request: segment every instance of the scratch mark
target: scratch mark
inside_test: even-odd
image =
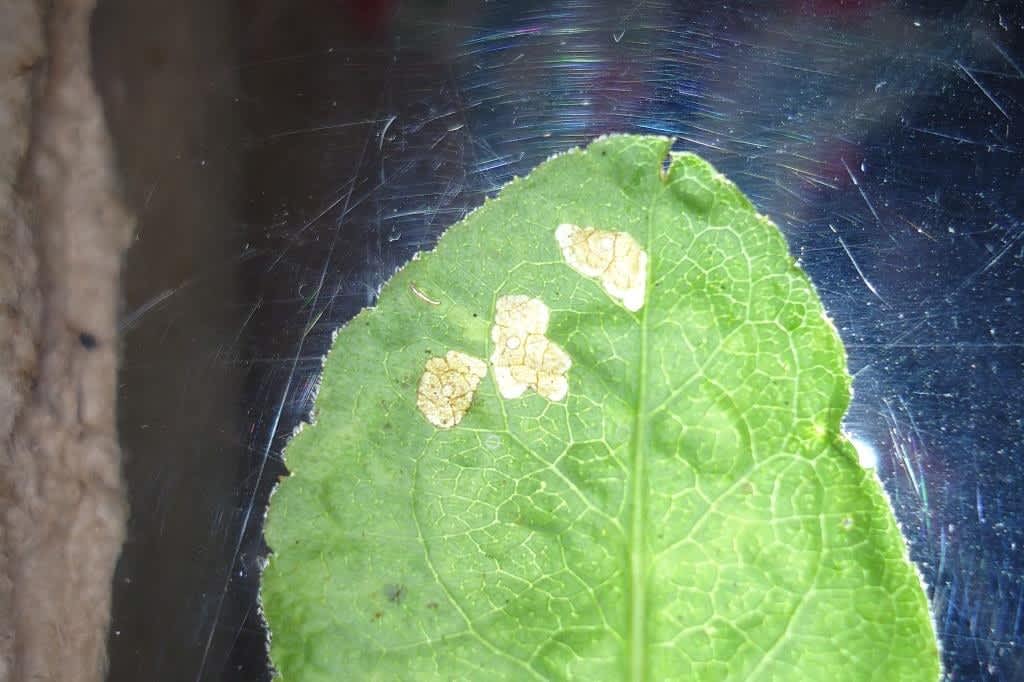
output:
[[[1012,120],[1008,113],[989,91],[963,64],[958,61],[954,62],[983,93],[1007,120]]]
[[[1008,242],[1004,248],[988,261],[988,263],[976,274],[979,276],[985,273],[993,267],[1016,243],[1020,239],[1024,232],[1019,233]]]
[[[129,331],[138,325],[141,318],[160,307],[172,296],[190,287],[211,277],[215,277],[223,274],[227,263],[233,264],[245,262],[255,257],[262,252],[258,249],[247,249],[239,255],[214,265],[186,280],[175,287],[164,290],[121,319],[118,328],[119,333]]]
[[[343,129],[353,127],[381,123],[388,119],[377,118],[379,119],[368,119],[360,121],[326,125],[288,130],[268,135],[264,140],[271,140],[298,135],[324,132]]]
[[[304,337],[309,334],[311,330],[315,327],[326,310],[326,308],[322,308],[318,311],[314,313],[316,314],[310,319],[308,321],[303,331],[302,337]]]
[[[916,332],[925,322],[916,325],[902,335],[894,342],[864,343],[853,342],[845,344],[848,348],[881,348],[885,349],[898,348],[923,349],[947,349],[964,350],[975,349],[982,350],[1024,348],[1024,342],[984,343],[961,342],[929,343],[916,342],[912,343],[901,343],[899,340]],[[937,394],[919,393],[944,397],[951,397],[951,394]]]
[[[909,225],[918,233],[930,240],[934,242],[936,239],[930,234],[916,223],[900,215],[900,217],[903,221]]]
[[[355,173],[352,178],[346,183],[347,191],[344,184],[337,198],[312,218],[307,221],[292,237],[293,241],[284,247],[275,259],[266,270],[267,273],[274,269],[281,261],[289,251],[294,243],[296,238],[303,233],[332,210],[344,201],[350,196],[359,175]]]
[[[247,327],[255,314],[263,304],[263,299],[261,296],[254,305],[246,318],[241,325],[233,340],[233,345],[237,345],[245,328]]]
[[[432,123],[456,114],[458,110],[452,109],[423,119],[418,123],[408,130],[408,134],[415,134],[420,132],[428,125]]]
[[[886,303],[872,283],[867,278],[854,257],[851,251],[843,239],[836,230],[833,225],[829,224],[830,228],[836,236],[842,248],[861,279],[871,293],[883,303]]]
[[[343,186],[338,198],[332,202],[315,216],[308,221],[292,235],[292,242],[286,245],[266,270],[268,273],[278,265],[296,242],[296,238],[344,201],[345,206],[337,218],[339,224],[356,208],[387,183],[387,179],[383,180],[372,187],[355,201],[350,201],[358,179],[358,167],[351,179]],[[392,176],[392,180],[403,176],[416,165],[409,161]]]
[[[902,395],[898,395],[897,397],[909,421],[913,438],[910,442],[916,454],[917,471],[920,483],[919,493],[922,501],[923,508],[925,512],[924,521],[926,533],[931,533],[931,514],[927,513],[929,506],[927,482],[921,461],[927,457],[925,450],[925,439],[918,426],[913,411],[907,403]]]
[[[795,64],[778,61],[765,60],[765,63],[777,67],[804,73],[808,73],[837,79],[841,78],[841,74],[837,72],[822,70],[824,69],[816,69],[809,67],[800,66]]]
[[[639,0],[631,9],[622,20],[621,30],[611,35],[615,43],[619,43],[624,36],[628,28],[629,23],[641,7],[645,4],[645,0]]]
[[[1024,78],[1024,72],[1021,68],[1010,56],[1003,47],[999,45],[996,41],[989,36],[986,36],[996,50],[1004,59],[1017,73],[1020,77]]]
[[[837,186],[823,179],[819,176],[814,175],[808,171],[800,169],[796,167],[785,164],[779,163],[779,166],[792,172],[805,181],[834,190],[838,189]]]
[[[948,296],[954,296],[965,290],[971,285],[980,277],[989,270],[1024,236],[1024,232],[1020,232],[1012,238],[1000,252],[987,261],[985,265],[967,276]]]
[[[152,184],[147,193],[143,203],[142,212],[145,212],[148,208],[155,191],[158,186],[160,182],[159,180]]]
[[[386,133],[397,118],[397,115],[391,115],[387,120],[380,133],[378,143],[378,151],[382,150],[383,145]]]
[[[141,305],[123,319],[119,326],[119,331],[123,332],[134,328],[142,317],[162,304],[174,294],[181,289],[185,285],[174,288],[167,289],[160,293]]]
[[[1019,636],[1022,616],[1022,606],[1024,606],[1024,585],[1021,585],[1018,591],[1018,601],[1014,620],[1013,639],[1017,640]]]
[[[328,271],[340,237],[342,221],[338,221],[321,270],[309,316],[291,363],[288,375],[274,414],[261,455],[257,473],[240,527],[224,585],[220,593],[195,680],[201,681],[216,630],[248,527],[251,520],[272,447],[275,440],[289,393],[294,382],[302,352],[310,330],[323,312],[316,310],[324,285]],[[355,176],[363,165],[372,135],[366,137],[357,163]],[[347,212],[355,187],[355,182],[352,182],[344,199],[345,204],[342,213]]]
[[[991,146],[1001,148],[1001,147],[987,144],[987,143],[957,135],[942,132],[926,128],[909,126],[908,129],[915,131],[945,139],[976,146],[982,146],[986,147]]]
[[[854,185],[858,190],[876,221],[880,223],[880,219],[874,207],[866,193],[859,183],[846,161],[841,157],[841,162]]]
[[[435,306],[440,305],[440,301],[435,300],[429,297],[416,287],[415,283],[410,283],[410,289],[413,294],[418,298],[422,300],[427,303]]]
[[[911,456],[906,446],[906,437],[900,428],[900,424],[895,414],[890,399],[882,398],[886,407],[890,421],[889,435],[898,461],[907,475],[912,487],[922,502],[923,508],[927,510],[927,497],[924,489],[923,482],[919,482]]]
[[[943,618],[943,630],[947,629],[954,613],[955,609],[955,602],[957,594],[958,583],[954,580],[950,585],[946,608]]]
[[[942,577],[945,567],[947,552],[947,530],[945,526],[940,529],[939,560],[936,575]]]

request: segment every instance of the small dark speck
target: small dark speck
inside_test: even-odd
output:
[[[81,332],[79,335],[79,342],[86,350],[91,350],[97,347],[98,342],[96,338],[93,334],[86,332]]]
[[[378,621],[383,617],[383,613],[379,611],[373,614],[373,616],[372,620],[374,621]]]
[[[472,317],[477,318],[478,316],[478,314],[473,312]]]
[[[434,609],[434,610],[438,609],[439,606],[437,602],[432,601],[426,604],[427,608]]]

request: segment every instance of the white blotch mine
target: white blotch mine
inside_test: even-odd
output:
[[[599,280],[607,293],[630,311],[638,311],[644,305],[647,276],[648,255],[629,233],[607,231],[589,227],[582,228],[573,224],[563,223],[557,227],[555,235],[567,264],[579,273]]]
[[[429,422],[439,428],[447,429],[457,425],[468,411],[479,383],[486,375],[487,367],[484,361],[461,352],[451,350],[443,357],[432,357],[426,363],[417,394],[417,406]]]
[[[491,336],[495,349],[491,357],[495,378],[501,395],[507,399],[519,398],[528,388],[533,388],[538,394],[552,401],[560,401],[566,397],[568,390],[567,370],[571,367],[571,358],[563,349],[545,336],[549,321],[549,309],[541,300],[521,295],[511,295],[498,299]]]

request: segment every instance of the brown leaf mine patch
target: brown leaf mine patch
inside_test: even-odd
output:
[[[607,293],[629,310],[635,312],[644,305],[648,257],[646,253],[630,234],[623,232],[615,232],[563,223],[558,226],[555,235],[567,264],[582,275],[598,279]]]
[[[559,346],[545,336],[549,321],[549,309],[541,300],[522,295],[502,296],[497,302],[494,323],[491,332],[494,349],[491,359],[497,384],[501,395],[507,399],[519,398],[528,388],[533,388],[538,394],[552,401],[562,400],[568,393],[568,383],[566,374],[572,363],[568,354]]]
[[[432,357],[427,361],[420,382],[417,395],[417,406],[429,422],[439,428],[447,429],[457,425],[468,411],[479,383],[486,375],[487,368],[484,361],[461,352],[449,350],[444,357]]]

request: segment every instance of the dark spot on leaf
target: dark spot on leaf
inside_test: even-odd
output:
[[[91,350],[97,347],[98,342],[96,338],[93,334],[86,332],[81,332],[79,335],[79,342],[86,350]]]
[[[373,621],[378,621],[383,617],[383,613],[379,611],[373,614],[372,622]]]
[[[405,586],[400,584],[394,584],[385,586],[384,592],[389,602],[396,604],[400,604],[406,592]]]
[[[432,601],[427,603],[427,608],[435,610],[438,609],[439,606],[437,602]]]

